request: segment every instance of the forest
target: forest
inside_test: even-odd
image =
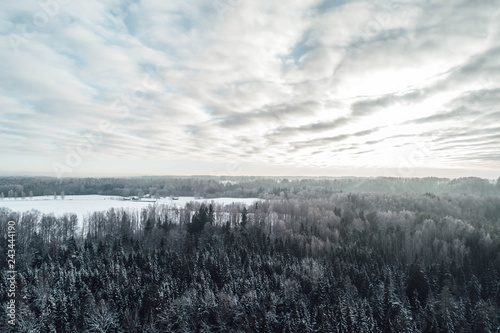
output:
[[[209,198],[225,197],[275,199],[285,194],[286,198],[329,198],[333,193],[344,192],[367,193],[405,193],[416,194],[432,193],[437,195],[455,193],[464,193],[480,195],[500,195],[500,177],[495,181],[473,177],[453,179],[432,177],[422,178],[375,177],[368,178],[356,177],[343,177],[337,178],[317,177],[313,178],[301,177],[257,177],[203,176],[191,177],[165,176],[145,177],[111,178],[63,178],[59,179],[54,177],[0,177],[0,199],[10,197],[21,199],[32,196],[47,196],[63,192],[67,195],[88,195],[92,194],[120,196],[141,196],[147,194],[158,197],[173,196],[191,196]]]
[[[16,329],[7,323],[7,293],[1,292],[0,332],[446,332],[500,332],[500,199],[498,184],[474,178],[456,180],[430,179],[280,179],[242,179],[223,184],[212,178],[164,179],[174,186],[191,186],[190,191],[205,193],[210,186],[227,190],[257,193],[263,199],[248,206],[191,202],[181,209],[154,204],[138,213],[123,209],[95,212],[82,221],[72,214],[57,216],[36,211],[16,212],[0,207],[0,249],[7,254],[8,242],[8,221],[16,222]],[[0,290],[8,290],[7,260],[1,260]],[[146,192],[152,180],[131,179],[135,186]],[[111,180],[99,180],[95,188],[106,192],[102,184],[117,185]],[[32,183],[10,179],[10,183],[25,186]],[[45,185],[41,179],[31,190],[35,192]],[[156,187],[174,193],[160,180]],[[4,180],[2,187],[8,191],[9,184]],[[50,191],[70,190],[53,187]]]

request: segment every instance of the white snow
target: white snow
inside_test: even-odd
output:
[[[57,217],[67,213],[75,213],[78,217],[79,227],[82,223],[84,218],[90,214],[97,211],[106,211],[111,208],[122,208],[140,211],[141,209],[153,204],[155,202],[124,200],[120,197],[112,196],[90,195],[68,195],[63,199],[59,196],[55,200],[53,196],[40,196],[31,198],[21,199],[5,198],[0,201],[0,207],[5,207],[17,212],[24,212],[35,209],[45,214],[54,213]],[[192,201],[195,202],[217,203],[226,205],[233,203],[241,203],[246,205],[250,205],[259,200],[258,198],[223,198],[207,199],[191,197],[179,197],[177,201],[170,198],[161,198],[157,200],[157,204],[166,204],[180,208],[185,206],[185,204]]]

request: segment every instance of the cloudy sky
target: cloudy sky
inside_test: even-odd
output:
[[[41,174],[53,176],[187,174],[239,175],[414,176],[477,176],[496,179],[500,173],[500,1],[417,1],[225,0],[162,1],[74,0],[2,1],[0,15],[0,174]]]

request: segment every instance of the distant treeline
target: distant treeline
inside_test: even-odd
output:
[[[0,198],[5,197],[23,198],[24,197],[60,194],[62,192],[66,195],[84,195],[93,194],[123,196],[140,196],[148,194],[161,197],[170,196],[199,196],[207,198],[224,197],[256,197],[265,199],[286,198],[300,198],[307,199],[328,197],[335,193],[344,192],[405,193],[440,195],[448,193],[462,193],[482,195],[500,195],[500,178],[493,183],[488,180],[474,177],[454,179],[438,178],[433,177],[425,178],[391,178],[387,177],[367,178],[296,178],[246,177],[165,177],[101,178],[66,178],[62,179],[43,177],[0,177]]]
[[[457,194],[449,195],[344,193],[316,199],[282,199],[258,202],[247,207],[235,204],[226,206],[191,203],[177,212],[164,205],[152,205],[138,213],[122,209],[112,209],[90,215],[83,223],[83,232],[75,230],[76,216],[43,215],[36,211],[19,213],[0,207],[0,251],[6,252],[8,245],[7,221],[16,220],[17,328],[11,331],[6,321],[7,293],[0,293],[0,332],[12,332],[361,332],[461,332],[476,333],[497,332],[500,325],[500,196]],[[0,279],[0,290],[7,290],[7,279]],[[7,271],[7,260],[1,260],[0,271]]]

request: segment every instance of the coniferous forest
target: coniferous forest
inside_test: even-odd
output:
[[[152,205],[138,213],[123,209],[95,212],[82,222],[74,215],[56,216],[35,211],[15,212],[0,207],[0,249],[8,253],[7,221],[16,221],[16,266],[17,272],[16,327],[7,324],[7,293],[1,292],[0,332],[343,332],[500,332],[500,198],[493,184],[490,193],[480,194],[476,191],[392,193],[332,191],[328,184],[309,187],[299,181],[265,187],[263,180],[254,191],[268,191],[269,198],[249,206],[191,203],[180,209],[159,205]],[[2,259],[0,290],[8,290],[7,261]]]

